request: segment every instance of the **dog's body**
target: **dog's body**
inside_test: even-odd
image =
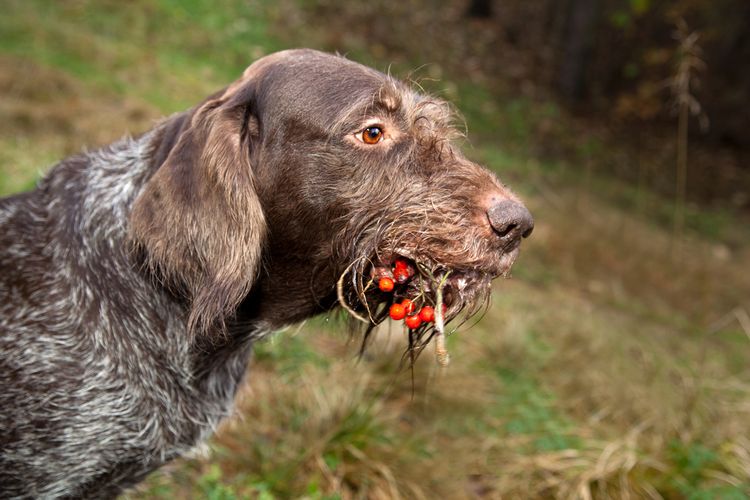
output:
[[[26,494],[36,497],[77,496],[110,497],[162,463],[182,453],[206,436],[229,410],[236,388],[245,370],[253,334],[252,330],[237,349],[220,354],[222,361],[204,355],[186,340],[186,312],[153,280],[144,277],[132,262],[124,223],[134,198],[151,173],[146,153],[151,134],[133,141],[127,140],[99,152],[66,160],[54,169],[35,192],[0,200],[0,333],[0,412],[3,424],[0,433],[0,489],[2,497]]]
[[[336,305],[336,280],[352,262],[394,252],[461,271],[452,308],[459,309],[474,280],[484,284],[510,267],[522,235],[530,233],[531,221],[514,196],[484,170],[462,158],[444,137],[443,104],[428,100],[378,72],[334,56],[303,50],[278,53],[254,63],[241,79],[192,110],[170,118],[145,135],[120,142],[96,152],[70,158],[56,165],[33,192],[0,199],[0,497],[111,497],[206,438],[231,410],[233,398],[246,370],[253,341],[264,334]],[[389,133],[374,143],[361,135],[373,118]],[[410,186],[398,186],[406,167]],[[425,214],[424,205],[441,208]]]

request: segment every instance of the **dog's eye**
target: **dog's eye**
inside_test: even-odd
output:
[[[377,126],[371,126],[364,129],[358,136],[365,144],[369,144],[371,145],[376,144],[383,140],[384,136],[384,133],[381,127]]]

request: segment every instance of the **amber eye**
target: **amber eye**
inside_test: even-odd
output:
[[[362,133],[362,141],[367,144],[376,144],[383,139],[383,131],[380,127],[376,126],[372,126],[364,129]]]

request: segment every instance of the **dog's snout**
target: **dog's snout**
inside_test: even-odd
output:
[[[508,244],[514,241],[520,241],[521,238],[526,238],[532,233],[534,226],[533,218],[531,214],[525,206],[518,202],[510,200],[504,200],[494,204],[487,210],[487,214],[490,224],[497,235]]]

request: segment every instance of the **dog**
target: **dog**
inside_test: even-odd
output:
[[[145,134],[61,161],[32,190],[0,200],[0,496],[7,498],[46,497],[111,498],[207,438],[231,410],[235,394],[245,374],[253,343],[266,334],[340,305],[371,326],[383,320],[397,296],[420,296],[434,306],[445,306],[440,319],[447,322],[486,301],[491,279],[507,274],[534,222],[521,201],[489,171],[465,158],[457,147],[453,111],[447,103],[418,92],[405,83],[339,56],[298,48],[257,59],[238,80],[186,112],[172,116]],[[406,271],[389,294],[372,285],[393,274],[395,261]],[[412,331],[415,339],[431,337],[436,329],[423,326]]]

